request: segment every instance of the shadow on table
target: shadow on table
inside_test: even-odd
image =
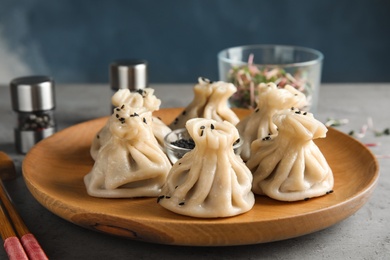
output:
[[[16,153],[16,151],[14,143],[3,143],[1,144],[0,145],[0,151],[2,151],[8,154],[12,154]]]

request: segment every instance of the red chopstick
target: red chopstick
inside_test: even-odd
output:
[[[7,254],[10,260],[28,260],[28,258],[19,239],[16,235],[13,228],[11,223],[6,215],[2,206],[0,206],[0,224],[1,222],[0,234],[4,242],[4,247]]]
[[[12,228],[12,223],[17,233],[19,237],[23,247],[29,258],[14,258],[17,259],[44,260],[47,260],[48,258],[38,242],[32,233],[28,229],[24,222],[11,201],[8,194],[3,185],[3,184],[0,178],[0,198],[12,222],[8,224]],[[16,241],[17,237],[13,235],[12,244],[17,242]]]

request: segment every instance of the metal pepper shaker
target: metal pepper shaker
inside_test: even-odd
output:
[[[46,76],[27,76],[13,79],[10,83],[10,88],[12,105],[12,109],[16,112],[17,118],[14,130],[15,143],[16,149],[19,153],[25,154],[39,141],[55,133],[56,129],[56,124],[54,116],[55,103],[54,80]]]
[[[146,60],[140,59],[125,59],[123,60],[119,60],[113,61],[110,65],[109,71],[110,75],[110,86],[114,94],[120,89],[129,89],[131,92],[148,87],[148,64]]]
[[[129,59],[127,60],[119,60],[115,61],[110,64],[110,85],[112,90],[116,91],[120,89],[128,89],[131,91],[135,91],[139,89],[145,89],[148,85],[147,61],[140,59]]]

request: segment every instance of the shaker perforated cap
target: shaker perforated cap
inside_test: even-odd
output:
[[[110,85],[113,90],[124,89],[128,89],[132,91],[139,89],[145,89],[148,85],[147,60],[138,59],[128,59],[126,60],[119,60],[115,61],[110,64]]]
[[[28,76],[26,77],[21,77],[13,79],[10,83],[11,99],[12,103],[12,107],[14,111],[23,112],[33,112],[37,111],[50,110],[55,108],[55,104],[54,81],[50,77],[44,76]]]

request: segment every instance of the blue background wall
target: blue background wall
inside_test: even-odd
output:
[[[151,82],[167,83],[176,82],[195,82],[198,76],[204,76],[214,80],[218,78],[216,54],[222,49],[233,46],[250,44],[267,43],[298,45],[314,48],[323,52],[325,56],[322,82],[390,82],[390,76],[390,0],[334,0],[322,1],[300,0],[278,0],[274,1],[258,0],[187,0],[144,1],[96,0],[18,0],[0,0],[0,82],[9,82],[13,77],[28,74],[45,74],[53,76],[57,82],[108,82],[108,65],[112,60],[120,58],[143,58],[149,61],[149,77]]]

